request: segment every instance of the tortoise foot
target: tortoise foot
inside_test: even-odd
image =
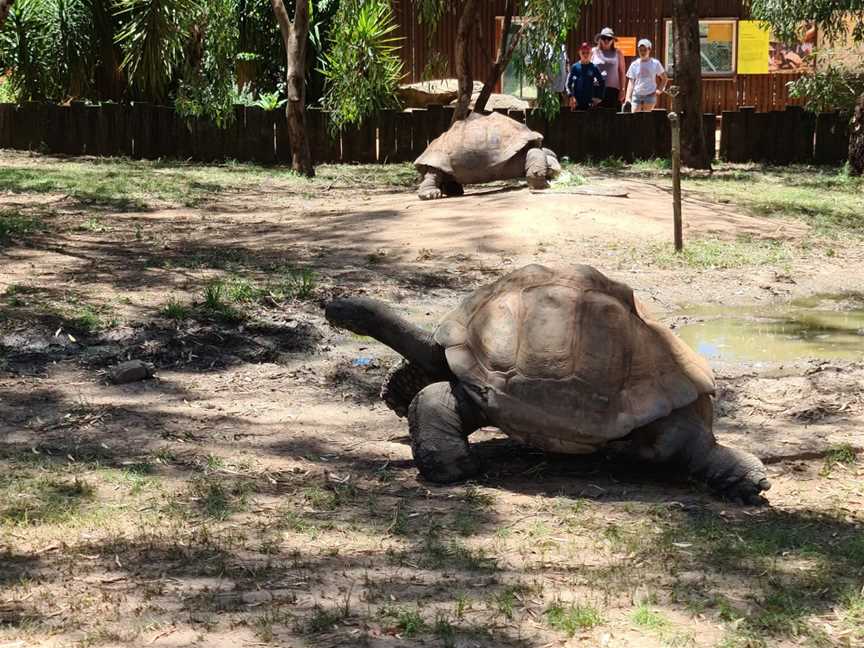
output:
[[[771,485],[764,466],[760,460],[752,454],[738,449],[717,445],[711,454],[707,477],[707,483],[717,494],[726,499],[740,503],[752,505],[760,505],[767,502],[761,493],[770,489]]]
[[[434,188],[425,189],[418,192],[418,197],[422,200],[431,200],[438,199],[442,197],[442,193],[441,189],[437,187],[432,187]]]

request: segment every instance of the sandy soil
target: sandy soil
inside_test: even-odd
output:
[[[98,486],[96,498],[117,504],[115,513],[95,524],[48,527],[38,532],[4,526],[0,539],[7,618],[0,617],[0,645],[82,645],[579,646],[719,645],[735,620],[715,611],[695,612],[681,600],[721,592],[737,609],[748,610],[748,596],[764,585],[756,572],[715,567],[688,539],[687,511],[726,520],[736,533],[775,514],[803,529],[812,515],[839,515],[831,530],[840,539],[860,533],[864,506],[860,463],[820,476],[827,449],[840,443],[864,446],[864,364],[807,360],[789,364],[718,364],[717,435],[766,459],[773,483],[769,508],[752,510],[718,502],[693,487],[595,458],[573,460],[524,450],[489,429],[472,436],[489,470],[476,486],[436,487],[416,479],[404,424],[376,398],[381,380],[396,356],[382,345],[329,328],[319,307],[334,295],[367,294],[387,300],[428,327],[472,289],[526,263],[588,263],[631,286],[664,319],[672,323],[682,303],[756,304],[864,286],[864,247],[851,242],[830,257],[797,245],[811,235],[800,222],[756,218],[691,194],[685,204],[685,237],[732,239],[742,235],[781,241],[795,252],[783,266],[722,270],[657,267],[653,255],[672,235],[668,192],[643,181],[596,178],[591,183],[626,190],[628,198],[533,194],[521,187],[482,188],[440,203],[420,203],[411,192],[328,190],[304,193],[276,183],[222,197],[199,207],[99,214],[106,231],[75,229],[90,212],[65,196],[4,195],[0,207],[52,206],[51,232],[1,250],[0,292],[18,284],[30,287],[18,306],[3,305],[0,378],[0,460],[19,463],[28,455],[68,469],[76,463],[118,468],[147,460],[160,486],[131,512],[121,502],[126,488]],[[272,266],[312,266],[318,278],[313,299],[260,304],[246,324],[166,320],[157,313],[169,298],[199,302],[206,282],[222,274],[228,261],[263,280]],[[208,525],[170,516],[161,507],[197,477],[220,479],[233,488],[253,483],[248,507]],[[73,329],[37,305],[70,297],[111,308],[119,322],[100,334]],[[604,612],[604,622],[569,635],[543,621],[551,601],[590,601]],[[106,385],[104,369],[128,356],[153,362],[156,378],[127,385]],[[630,610],[644,594],[663,613],[667,625],[649,628],[631,623]],[[658,547],[643,540],[671,527],[684,541],[663,547],[670,570],[650,563]],[[427,625],[414,636],[388,607],[419,610]],[[811,624],[842,628],[829,602],[805,614]],[[827,634],[838,645],[855,645],[856,634]],[[788,572],[790,586],[804,586],[799,572]],[[320,621],[322,609],[350,613]],[[794,639],[780,638],[767,645],[798,645]],[[205,495],[179,499],[190,507]]]

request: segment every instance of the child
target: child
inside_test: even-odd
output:
[[[668,77],[662,64],[656,59],[651,57],[652,44],[650,40],[642,38],[638,43],[639,58],[632,62],[626,75],[628,79],[626,101],[631,104],[633,112],[645,112],[653,110],[659,95],[663,93],[668,82]]]
[[[605,81],[598,67],[591,62],[591,47],[589,43],[583,41],[579,50],[580,61],[574,64],[571,68],[567,83],[568,93],[570,97],[570,109],[576,108],[580,110],[586,110],[600,103],[604,93]]]

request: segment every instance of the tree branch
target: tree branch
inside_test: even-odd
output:
[[[283,38],[287,40],[292,30],[292,23],[282,0],[271,0],[272,7]],[[4,0],[0,0],[1,3]]]

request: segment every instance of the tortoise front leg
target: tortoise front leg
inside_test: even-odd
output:
[[[440,198],[442,194],[441,187],[443,179],[441,172],[431,171],[427,171],[418,189],[418,197],[422,200],[430,200]]]
[[[525,172],[527,183],[531,189],[544,189],[549,187],[547,176],[549,170],[547,156],[544,150],[539,148],[532,148],[527,151],[525,163]]]
[[[705,483],[720,496],[753,504],[764,503],[760,493],[771,488],[764,465],[756,456],[748,452],[718,444],[711,429],[713,406],[710,396],[703,395],[692,404],[674,411],[667,416],[633,432],[631,451],[641,458],[657,462],[666,462],[680,466],[692,477]]]
[[[479,473],[479,464],[472,454],[467,439],[468,435],[485,424],[485,417],[464,393],[459,383],[439,382],[426,387],[419,392],[410,405],[408,416],[413,458],[422,476],[431,481],[439,483],[449,483],[466,480]]]

